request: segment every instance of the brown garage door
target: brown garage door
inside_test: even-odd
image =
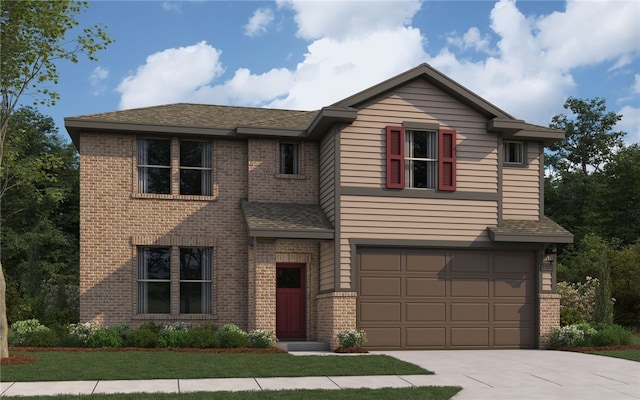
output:
[[[360,249],[358,253],[358,281],[357,320],[358,328],[367,331],[367,347],[374,349],[471,349],[501,348],[533,348],[535,344],[535,252],[418,250]]]

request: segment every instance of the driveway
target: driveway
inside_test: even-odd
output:
[[[447,351],[379,351],[374,353],[389,355],[435,372],[436,376],[426,376],[421,384],[438,386],[449,385],[463,386],[463,390],[455,396],[452,400],[514,400],[556,399],[561,400],[575,399],[592,400],[640,399],[640,363],[631,361],[580,353],[543,350],[451,350]]]

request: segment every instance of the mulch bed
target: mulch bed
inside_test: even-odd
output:
[[[169,351],[178,352],[205,353],[226,353],[235,354],[250,353],[254,354],[267,353],[287,353],[286,351],[278,348],[263,349],[253,348],[239,348],[223,349],[217,348],[209,349],[187,348],[86,348],[64,347],[9,347],[9,358],[0,358],[0,365],[13,365],[29,363],[39,361],[36,357],[20,354],[15,354],[15,352],[25,353],[32,352],[131,352],[135,351],[156,352],[165,352]]]
[[[369,351],[364,348],[360,347],[339,347],[334,350],[335,353],[369,353]]]

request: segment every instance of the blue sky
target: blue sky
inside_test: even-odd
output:
[[[116,41],[100,54],[98,63],[83,59],[77,64],[59,64],[60,80],[56,88],[62,97],[55,106],[40,111],[53,117],[64,135],[63,117],[180,102],[238,105],[310,110],[323,107],[424,62],[429,64],[517,118],[547,126],[553,115],[565,112],[562,106],[568,95],[581,98],[604,97],[609,110],[625,115],[617,128],[628,132],[626,142],[640,142],[640,2],[636,1],[364,1],[274,1],[95,1],[78,17],[81,27],[102,23]]]

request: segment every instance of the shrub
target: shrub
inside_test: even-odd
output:
[[[598,287],[600,283],[598,279],[587,276],[584,283],[557,282],[557,292],[561,297],[560,322],[562,326],[574,325],[581,323],[588,323],[593,322],[593,318],[596,302],[596,295]]]
[[[248,347],[253,348],[272,348],[275,346],[276,338],[274,332],[270,331],[258,330],[254,330],[248,334]]]
[[[133,347],[151,348],[158,347],[159,335],[161,327],[157,325],[152,322],[143,325],[139,328],[130,333],[128,340],[128,344]]]
[[[589,340],[589,344],[593,346],[613,346],[628,345],[632,343],[633,337],[631,331],[621,326],[613,324],[601,324],[595,327],[597,331]]]
[[[365,344],[366,340],[366,333],[362,330],[349,330],[338,333],[337,337],[339,342],[339,346],[344,348],[361,347]]]
[[[591,337],[596,334],[596,330],[588,324],[584,323],[582,324],[572,325],[561,327],[557,327],[553,328],[550,340],[550,345],[552,348],[573,347],[587,344]]]
[[[88,342],[91,335],[99,329],[99,326],[93,323],[88,322],[84,323],[71,324],[69,325],[67,338],[65,339],[64,344],[70,346],[86,347],[89,346]]]
[[[223,348],[242,348],[247,347],[247,333],[234,324],[224,324],[216,333],[216,338],[218,347]]]
[[[89,336],[87,342],[87,346],[94,348],[115,348],[123,346],[123,340],[118,331],[108,328],[103,328],[93,331]]]
[[[204,324],[204,325],[192,328],[187,331],[186,336],[186,346],[194,348],[213,348],[217,347],[216,336],[216,327],[210,324]]]
[[[44,327],[44,329],[37,330],[31,333],[25,340],[24,345],[30,347],[51,347],[56,346],[58,342],[58,338],[55,332],[48,327]]]
[[[40,323],[40,321],[36,319],[29,319],[27,320],[17,321],[11,325],[12,330],[14,335],[13,338],[13,344],[17,346],[33,346],[33,344],[28,344],[31,337],[35,334],[40,334],[37,332],[51,331],[50,329]]]
[[[128,344],[128,340],[129,336],[131,333],[131,329],[129,325],[127,324],[116,324],[109,327],[110,330],[117,332],[120,337],[121,337],[123,342],[123,346],[127,346]]]
[[[159,341],[158,343],[159,347],[167,347],[171,348],[182,347],[187,347],[187,341],[188,337],[189,325],[185,323],[177,323],[170,325],[166,325],[162,330],[159,335]]]

